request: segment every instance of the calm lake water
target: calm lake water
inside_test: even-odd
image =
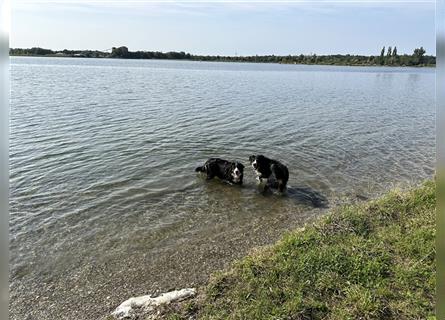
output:
[[[99,319],[130,296],[202,284],[212,270],[221,268],[253,247],[274,242],[285,231],[297,227],[336,204],[374,197],[395,186],[405,186],[433,176],[435,153],[435,69],[425,68],[349,67],[167,61],[47,58],[11,58],[10,222],[10,261],[11,319]],[[286,196],[260,194],[247,156],[259,153],[280,160],[290,168],[289,192]],[[246,165],[245,185],[241,188],[216,181],[207,182],[193,170],[211,156],[240,160]]]

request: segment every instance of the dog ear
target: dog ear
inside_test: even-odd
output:
[[[242,169],[240,170],[244,170],[244,165],[242,163],[238,163],[238,166]]]

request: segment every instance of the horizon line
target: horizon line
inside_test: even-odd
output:
[[[165,51],[157,50],[137,50],[133,51],[124,45],[119,46],[113,46],[108,49],[70,49],[66,48],[62,49],[52,49],[38,46],[24,47],[9,47],[8,51],[12,49],[18,49],[27,50],[35,48],[54,51],[55,52],[60,52],[65,50],[70,51],[97,51],[103,53],[111,53],[112,48],[116,48],[126,47],[128,50],[128,52],[146,52],[161,53],[165,54],[170,53],[180,53],[182,52],[193,56],[226,57],[250,57],[259,56],[257,57],[266,56],[279,56],[283,57],[288,56],[298,56],[302,55],[307,56],[333,56],[337,55],[344,56],[350,55],[351,56],[380,56],[380,54],[369,54],[347,53],[318,53],[314,52],[306,53],[299,53],[277,54],[273,53],[261,54],[237,54],[236,49],[234,55],[222,54],[213,54],[195,53],[189,52],[182,50]],[[385,56],[387,55],[387,51],[389,47],[392,49],[397,48],[397,46],[386,46],[386,45],[377,50],[377,52],[385,47]],[[399,55],[411,55],[414,53],[405,53],[407,52],[398,54]],[[425,54],[425,56],[431,56],[436,57],[436,54]],[[412,49],[413,51],[418,48],[423,48],[423,46],[419,46]]]

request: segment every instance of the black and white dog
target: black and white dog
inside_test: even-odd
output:
[[[218,158],[211,158],[206,161],[204,165],[196,168],[195,171],[198,172],[202,172],[207,174],[207,180],[217,177],[230,183],[237,184],[241,185],[243,181],[243,177],[244,165],[238,162],[233,162]]]
[[[277,187],[280,192],[284,191],[289,178],[288,168],[277,160],[270,159],[262,155],[253,155],[249,157],[250,163],[258,177],[258,181],[262,182],[262,179],[267,179],[267,181],[264,190],[266,190],[271,187]]]

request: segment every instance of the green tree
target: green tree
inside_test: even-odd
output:
[[[421,48],[417,48],[414,50],[413,57],[416,64],[422,64],[423,62],[423,57],[426,51],[425,51],[423,47],[419,47]]]
[[[392,54],[392,50],[391,46],[389,46],[387,51],[386,58],[386,64],[392,65],[393,63]]]
[[[426,52],[423,47],[419,47],[421,48],[416,48],[414,51],[414,55],[417,56],[423,56]]]
[[[391,62],[392,64],[396,63],[394,64],[399,64],[400,60],[398,55],[397,54],[397,47],[395,46],[392,52]]]
[[[383,65],[384,63],[384,62],[385,46],[384,46],[381,51],[380,58],[380,65]]]
[[[129,52],[127,47],[123,46],[117,48],[115,47],[112,48],[112,53],[111,51],[110,57],[125,58],[129,56]]]

